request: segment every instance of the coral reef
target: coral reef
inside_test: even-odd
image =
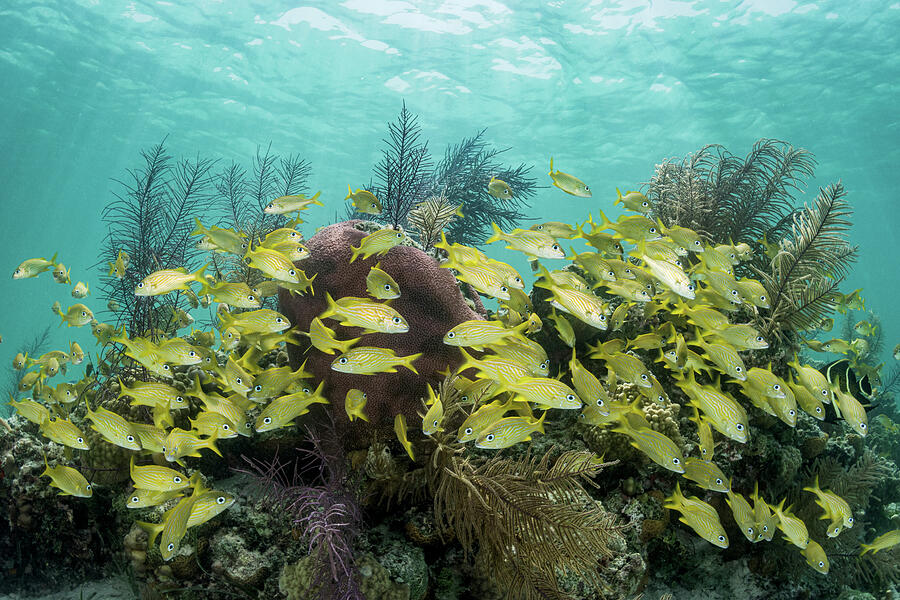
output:
[[[336,357],[305,346],[287,346],[292,365],[295,369],[305,362],[305,369],[325,384],[324,393],[332,400],[333,417],[340,430],[350,431],[347,440],[365,448],[370,442],[372,425],[389,432],[395,415],[401,413],[415,423],[425,392],[425,383],[437,373],[460,362],[461,357],[457,349],[443,344],[442,338],[449,329],[462,321],[481,318],[467,304],[454,278],[448,270],[440,268],[432,257],[411,246],[396,246],[382,257],[350,262],[351,246],[358,245],[366,233],[358,228],[359,220],[328,225],[305,243],[311,255],[302,264],[308,277],[315,277],[315,294],[296,299],[282,289],[280,296],[281,309],[296,329],[308,330],[310,321],[325,309],[325,297],[366,296],[366,276],[376,261],[396,281],[403,293],[390,304],[409,322],[410,332],[405,334],[373,333],[365,334],[359,344],[390,348],[400,356],[424,353],[414,364],[420,376],[402,367],[397,373],[383,373],[376,377],[335,372],[330,367]],[[359,421],[350,424],[343,406],[346,393],[351,388],[363,389],[368,398],[366,409],[370,424]],[[360,328],[336,325],[335,329],[342,340],[361,336]]]

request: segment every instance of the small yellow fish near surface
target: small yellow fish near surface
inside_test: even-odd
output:
[[[614,204],[622,204],[626,209],[646,214],[652,209],[648,198],[638,191],[628,191],[623,195],[620,190],[616,187],[617,199]]]
[[[486,240],[487,244],[502,240],[508,244],[506,248],[520,251],[531,257],[553,259],[565,259],[565,253],[555,238],[543,231],[525,230],[518,228],[514,229],[508,234],[503,232],[493,221],[491,224],[493,235]]]
[[[352,201],[355,211],[364,214],[372,214],[376,215],[381,213],[383,208],[380,202],[372,192],[360,189],[358,188],[354,193],[348,184],[348,195],[343,199]]]
[[[79,281],[73,288],[71,292],[72,297],[80,299],[86,297],[89,293],[89,286],[83,282]]]
[[[348,390],[345,399],[345,410],[351,422],[357,418],[367,421],[369,420],[364,411],[367,400],[367,395],[361,390],[355,388]]]
[[[52,269],[55,265],[57,255],[55,253],[50,260],[43,258],[34,258],[23,261],[15,270],[12,277],[14,279],[33,278],[41,273]]]
[[[285,214],[293,212],[298,212],[306,209],[312,205],[325,206],[318,199],[321,193],[320,191],[310,198],[308,198],[303,194],[282,196],[275,199],[265,207],[263,212],[266,214]]]
[[[362,238],[359,247],[351,246],[351,257],[349,262],[354,262],[358,256],[362,255],[362,259],[366,259],[373,255],[381,255],[386,253],[392,248],[398,245],[404,240],[405,236],[402,231],[386,228],[374,232]]]
[[[60,314],[61,319],[70,327],[79,327],[89,324],[93,318],[93,314],[89,308],[83,304],[79,303],[68,308],[66,312]]]
[[[327,309],[318,316],[323,319],[328,318],[339,320],[342,325],[360,327],[366,330],[385,333],[405,333],[409,331],[409,326],[406,320],[394,309],[386,303],[375,302],[367,298],[347,296],[334,300],[330,293],[326,293]]]
[[[369,375],[382,372],[397,372],[397,366],[405,366],[414,373],[419,374],[411,364],[423,354],[419,353],[398,357],[393,350],[386,348],[362,346],[353,348],[341,355],[332,362],[331,368],[336,371],[356,374]]]
[[[513,197],[513,193],[509,185],[505,182],[492,176],[490,181],[488,184],[488,193],[494,197],[503,200],[508,200]]]
[[[66,269],[64,263],[58,263],[54,268],[52,272],[52,276],[54,280],[58,283],[63,284],[67,284],[71,283],[70,277],[70,273],[71,269]]]
[[[887,532],[879,536],[870,544],[861,544],[862,551],[859,555],[863,555],[869,552],[876,553],[881,550],[887,549],[900,544],[900,529],[896,529]]]
[[[399,286],[393,278],[386,272],[380,268],[380,263],[377,264],[371,268],[366,278],[367,290],[370,295],[377,299],[388,300],[398,298],[401,294]]]
[[[407,426],[405,417],[402,413],[398,413],[395,417],[394,424],[394,430],[401,444],[409,455],[410,459],[414,460],[412,445],[407,436]]]
[[[52,467],[49,466],[46,455],[44,455],[45,469],[40,476],[48,476],[51,480],[50,486],[55,487],[61,490],[59,495],[69,495],[80,497],[88,498],[92,496],[92,486],[79,471],[71,467],[60,465]]]
[[[548,174],[553,181],[553,185],[571,195],[582,197],[593,197],[589,187],[583,181],[572,175],[564,173],[558,170],[554,172],[553,165],[553,159],[551,156],[550,163],[550,171]]]
[[[183,290],[188,289],[188,284],[196,282],[202,284],[206,283],[203,273],[207,265],[205,265],[197,271],[193,273],[187,272],[183,267],[176,269],[163,269],[150,274],[137,284],[135,291],[135,295],[140,296],[152,296],[166,294],[176,290]]]

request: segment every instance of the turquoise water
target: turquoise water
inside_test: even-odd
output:
[[[786,0],[756,0],[741,2],[537,2],[349,0],[343,3],[207,2],[4,2],[0,14],[0,131],[5,151],[0,170],[3,234],[0,270],[10,274],[25,257],[58,255],[78,279],[99,289],[96,251],[105,233],[99,216],[126,170],[140,165],[138,151],[164,139],[175,156],[199,156],[249,163],[258,145],[272,143],[273,152],[301,154],[312,163],[311,188],[321,190],[326,207],[310,214],[311,226],[326,224],[341,207],[347,184],[364,186],[379,155],[387,123],[395,118],[404,99],[419,118],[434,153],[485,126],[492,143],[509,148],[506,161],[530,163],[543,183],[551,154],[560,169],[580,175],[596,192],[589,202],[549,188],[541,190],[532,210],[536,218],[576,222],[600,207],[610,212],[615,186],[632,190],[648,180],[662,158],[683,155],[715,142],[742,156],[761,137],[779,138],[814,152],[819,164],[805,200],[810,201],[817,186],[842,179],[855,209],[853,236],[861,255],[845,289],[865,288],[866,306],[881,316],[886,338],[885,361],[900,335],[900,319],[893,308],[900,289],[898,273],[898,99],[900,3],[793,2]],[[49,308],[55,298],[70,304],[69,289],[46,277],[18,282],[1,278],[0,364],[8,366],[17,348],[42,326],[59,322]],[[54,347],[76,338],[88,349],[90,332],[63,329],[53,329]]]

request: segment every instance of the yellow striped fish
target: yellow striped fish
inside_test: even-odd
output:
[[[743,496],[732,489],[729,480],[729,486],[726,501],[731,509],[735,521],[742,532],[750,542],[755,543],[760,540],[760,533],[754,512],[747,501]]]
[[[508,328],[498,321],[470,320],[458,324],[448,331],[443,338],[443,344],[460,347],[470,347],[480,351],[487,345],[515,336],[520,336],[522,331],[528,326],[527,321],[514,328]]]
[[[403,232],[388,228],[384,228],[369,234],[362,239],[359,247],[351,246],[351,257],[349,262],[352,263],[361,255],[364,260],[374,255],[381,255],[385,254],[392,248],[402,243],[405,237]]]
[[[282,314],[270,309],[260,309],[233,315],[221,309],[218,314],[222,329],[233,328],[242,334],[257,333],[277,333],[289,329],[291,324],[287,317]]]
[[[409,326],[406,320],[394,309],[387,304],[375,302],[366,298],[353,297],[349,296],[341,298],[335,301],[330,294],[326,292],[327,309],[318,316],[322,319],[331,318],[339,320],[342,325],[360,327],[367,331],[389,333],[405,333],[409,331]]]
[[[232,282],[220,281],[213,284],[206,283],[201,287],[200,296],[211,296],[214,301],[234,308],[257,309],[261,307],[261,301],[246,283],[242,282]]]
[[[718,466],[708,460],[692,457],[687,457],[684,462],[684,477],[695,482],[702,488],[712,491],[727,493],[730,488],[724,474]]]
[[[50,416],[40,424],[40,430],[43,435],[49,439],[60,444],[76,449],[89,450],[90,448],[85,440],[84,435],[80,429],[69,420],[59,418]]]
[[[841,532],[842,528],[853,528],[854,520],[852,512],[848,502],[830,490],[822,490],[819,486],[818,475],[816,475],[813,486],[809,487],[804,487],[803,490],[812,493],[816,496],[816,503],[823,509],[824,513],[820,518],[826,520],[830,519],[832,522],[827,531],[828,537],[835,537]]]
[[[871,551],[874,554],[881,550],[887,549],[900,544],[900,529],[896,529],[887,532],[875,538],[871,544],[861,544],[862,551],[859,555],[863,555]]]
[[[92,496],[92,486],[79,471],[71,467],[60,465],[52,467],[49,466],[46,455],[44,455],[45,469],[40,476],[48,476],[51,480],[50,486],[60,489],[60,495],[69,495],[80,497],[88,498]]]
[[[834,387],[832,391],[834,395],[834,405],[839,418],[843,418],[851,427],[855,432],[864,437],[868,434],[867,413],[859,401],[852,395],[843,391],[838,387]]]
[[[542,287],[549,290],[552,296],[550,303],[556,308],[573,316],[583,322],[597,329],[606,330],[608,326],[608,319],[606,313],[606,307],[599,296],[569,288],[560,287],[548,282],[550,278],[545,278],[535,283],[535,287]]]
[[[832,393],[829,382],[824,374],[810,365],[801,365],[795,353],[794,361],[786,363],[797,372],[797,382],[805,388],[822,403],[827,404],[831,403],[832,397]]]
[[[393,278],[386,272],[380,268],[380,262],[372,267],[366,277],[367,292],[376,299],[387,300],[398,298],[401,294],[399,286]]]
[[[195,419],[191,419],[190,423],[192,430],[203,436],[214,436],[218,439],[228,439],[238,436],[235,425],[228,419],[224,416],[218,413],[210,411],[201,411]]]
[[[17,401],[10,395],[10,400],[7,404],[13,407],[19,415],[31,422],[39,425],[45,420],[50,418],[49,410],[43,405],[31,399],[24,399]]]
[[[303,391],[279,397],[266,406],[257,419],[255,425],[255,430],[259,433],[284,427],[292,423],[295,418],[309,412],[309,406],[314,403],[329,404],[328,400],[322,396],[321,391],[325,382],[321,382],[313,394]]]
[[[167,435],[163,448],[163,452],[165,459],[169,462],[177,462],[181,464],[180,459],[186,456],[195,457],[201,457],[199,450],[204,447],[211,450],[221,457],[221,453],[215,445],[216,435],[201,440],[198,436],[179,428],[173,428]]]
[[[186,405],[184,396],[175,388],[167,384],[159,382],[148,382],[136,381],[129,387],[119,378],[120,391],[119,398],[126,396],[131,397],[131,406],[151,406],[160,405],[178,409]]]
[[[356,417],[364,421],[368,422],[369,420],[364,411],[365,406],[367,402],[367,395],[362,390],[356,389],[349,389],[345,397],[345,410],[351,423]]]
[[[92,428],[99,433],[105,440],[114,445],[131,450],[141,450],[142,448],[139,437],[133,429],[128,421],[118,414],[98,406],[96,410],[92,411],[86,397],[85,402],[87,409],[85,419],[92,421]]]
[[[131,509],[144,508],[153,506],[157,506],[171,499],[182,495],[180,491],[173,491],[161,492],[152,490],[136,489],[125,497],[125,507]]]
[[[531,375],[530,370],[518,360],[491,355],[487,355],[480,359],[476,359],[461,349],[464,359],[458,370],[462,371],[471,368],[476,370],[482,377],[502,383],[514,383]]]
[[[630,444],[645,454],[660,466],[677,473],[684,473],[683,458],[681,450],[672,440],[663,434],[647,427],[632,428],[624,419],[613,431],[627,435],[630,439]]]
[[[370,347],[354,347],[342,354],[332,362],[331,368],[335,371],[367,375],[384,372],[398,372],[396,367],[403,366],[415,373],[419,374],[411,364],[423,354],[421,353],[398,357],[394,351],[388,348]]]
[[[263,210],[265,214],[286,214],[294,212],[299,212],[308,209],[311,205],[325,206],[322,202],[318,200],[321,192],[319,191],[311,197],[308,197],[304,194],[287,195],[278,197],[268,204]]]
[[[524,365],[533,376],[547,376],[549,372],[549,366],[550,362],[546,351],[540,344],[524,336],[509,338],[498,343],[490,343],[487,347],[501,357],[517,361]]]
[[[314,317],[310,323],[309,332],[297,332],[308,337],[313,347],[326,354],[334,354],[336,350],[342,353],[347,352],[360,338],[355,338],[348,340],[341,340],[337,339],[335,332],[326,326],[319,317]]]
[[[247,397],[250,400],[257,402],[265,402],[276,397],[293,384],[302,379],[311,378],[312,374],[303,370],[305,363],[293,372],[289,366],[275,367],[264,370],[256,374],[254,378],[254,385]]]
[[[408,438],[407,433],[408,431],[405,417],[402,413],[398,413],[395,417],[394,424],[394,430],[398,440],[406,451],[411,460],[415,460],[414,457],[412,445]]]
[[[457,442],[464,443],[475,439],[491,424],[501,419],[504,414],[513,407],[514,399],[507,399],[504,403],[498,400],[481,406],[465,419],[459,428],[458,433]]]
[[[440,397],[436,395],[431,385],[427,385],[429,399],[428,403],[429,407],[426,413],[423,417],[423,433],[429,436],[439,431],[442,431],[441,425],[444,414],[444,409],[442,401]]]
[[[743,407],[729,396],[721,392],[715,387],[697,384],[693,372],[689,370],[687,379],[678,380],[677,384],[690,399],[691,403],[703,413],[703,417],[717,430],[724,435],[740,443],[745,443],[749,436],[749,430],[747,414]]]
[[[506,281],[506,277],[494,269],[482,264],[461,264],[459,265],[441,265],[446,268],[453,268],[457,270],[456,278],[460,281],[467,283],[481,293],[494,298],[507,301],[511,299],[510,288]]]
[[[219,377],[220,383],[230,390],[241,396],[246,398],[248,392],[253,388],[254,382],[253,376],[248,373],[229,355],[225,365],[220,367],[217,366],[216,371]]]
[[[134,463],[134,457],[132,455],[130,465],[130,475],[135,488],[144,489],[163,492],[168,491],[176,491],[184,489],[192,485],[186,477],[181,473],[170,468],[152,464],[144,466],[136,466]]]
[[[789,510],[784,508],[784,504],[785,500],[782,500],[777,507],[772,508],[778,519],[778,527],[784,534],[784,539],[792,543],[802,549],[806,548],[809,541],[809,534],[804,522],[792,514]]]
[[[807,564],[822,574],[827,574],[830,568],[828,558],[820,544],[811,539],[808,542],[807,547],[801,550],[801,554],[805,557]]]
[[[665,508],[675,510],[681,513],[679,520],[689,526],[701,537],[716,546],[723,548],[727,548],[729,544],[728,537],[721,524],[716,510],[710,505],[694,496],[685,497],[680,490],[680,485],[676,482],[676,488],[671,497],[665,498]]]
[[[582,401],[572,388],[558,380],[550,378],[523,377],[515,382],[501,382],[501,388],[519,395],[523,398],[538,405],[542,409],[554,408],[565,409],[579,409],[584,405]]]
[[[747,377],[747,370],[740,356],[732,345],[724,343],[714,342],[707,342],[703,337],[699,329],[696,333],[696,339],[688,344],[701,347],[705,351],[699,355],[713,363],[721,372],[734,378],[740,381],[745,381]]]
[[[737,350],[741,351],[746,350],[755,350],[768,348],[768,343],[759,332],[750,325],[742,324],[731,324],[716,330],[710,334],[722,339],[733,346]]]
[[[167,269],[159,270],[145,277],[135,288],[134,292],[136,296],[152,296],[166,294],[178,290],[188,290],[190,283],[206,283],[203,273],[208,265],[204,265],[197,271],[192,273],[181,267],[177,269]]]
[[[506,448],[521,442],[530,440],[533,433],[537,432],[544,433],[544,422],[547,412],[546,410],[539,419],[518,416],[502,418],[487,426],[476,439],[475,446],[484,449],[499,449]]]
[[[142,423],[128,422],[132,429],[137,435],[143,450],[155,453],[162,453],[167,435],[165,430],[158,426],[149,424]]]
[[[275,280],[296,284],[300,282],[300,274],[302,271],[296,267],[292,261],[281,252],[265,248],[258,248],[254,249],[248,249],[243,259],[252,267],[262,272],[265,276]]]
[[[493,235],[486,240],[487,244],[502,240],[507,244],[506,248],[519,251],[533,258],[561,259],[565,258],[565,253],[555,238],[543,231],[535,231],[516,228],[508,234],[503,232],[496,224],[492,222]]]
[[[582,364],[577,358],[573,348],[572,358],[569,363],[569,367],[573,384],[578,395],[586,404],[595,406],[594,410],[602,416],[609,415],[608,405],[610,401],[609,395],[599,380],[586,368]]]

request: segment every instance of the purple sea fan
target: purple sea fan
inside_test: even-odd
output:
[[[291,464],[283,462],[275,455],[269,462],[243,457],[251,469],[240,471],[256,477],[257,484],[264,493],[263,501],[266,508],[284,514],[298,530],[301,538],[307,541],[309,554],[313,563],[314,577],[309,586],[323,600],[364,600],[365,596],[360,592],[354,568],[353,541],[358,532],[362,516],[355,493],[348,487],[344,454],[334,436],[321,437],[314,429],[306,428],[311,448],[298,450],[301,455]],[[325,427],[333,432],[333,427]]]

